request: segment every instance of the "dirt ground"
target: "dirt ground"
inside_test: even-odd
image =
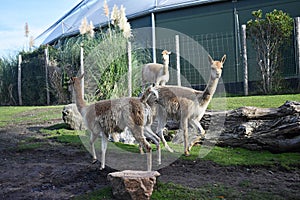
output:
[[[108,173],[116,171],[108,167],[102,171],[99,170],[99,164],[91,164],[91,155],[83,148],[77,146],[60,143],[45,138],[39,131],[40,128],[51,126],[48,124],[22,124],[24,125],[12,126],[0,129],[0,199],[67,199],[108,186],[107,177]],[[209,161],[189,161],[177,160],[169,166],[159,170],[161,174],[158,181],[175,183],[190,187],[200,187],[207,184],[222,185],[230,187],[242,193],[248,192],[254,190],[258,190],[262,192],[270,192],[276,194],[284,199],[300,199],[300,169],[287,170],[276,166],[271,168],[261,167],[250,168],[234,166],[224,167]],[[19,142],[31,136],[35,136],[39,142],[44,143],[40,147],[32,149],[22,150],[18,150],[17,146]]]

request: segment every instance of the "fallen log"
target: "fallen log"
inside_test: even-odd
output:
[[[286,152],[300,152],[300,102],[288,101],[281,106],[277,108],[242,107],[234,110],[221,112],[215,112],[207,111],[200,122],[206,131],[206,136],[204,141],[212,143],[221,146],[241,147],[253,150],[268,150],[275,153]],[[176,129],[178,128],[178,123],[172,122],[168,123],[169,128]],[[189,138],[196,138],[197,131],[193,130],[189,133]],[[182,137],[180,132],[176,135],[175,140]]]

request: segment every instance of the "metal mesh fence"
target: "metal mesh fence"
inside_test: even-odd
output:
[[[212,34],[207,34],[191,36],[179,36],[180,62],[180,74],[186,81],[181,85],[201,89],[205,87],[207,81],[206,77],[209,76],[210,69],[207,60],[207,54],[211,55],[215,60],[219,60],[225,53],[227,57],[222,76],[222,79],[228,93],[235,94],[243,94],[244,70],[242,55],[242,49],[239,49],[240,45],[236,45],[235,44],[235,37],[233,33],[210,33]],[[299,71],[297,68],[295,61],[295,53],[293,39],[293,37],[282,49],[282,54],[280,60],[279,75],[284,86],[292,89],[297,87],[297,82],[295,81],[299,75]],[[249,92],[253,94],[258,93],[261,77],[255,51],[250,41],[247,41],[248,70]],[[174,51],[170,58],[170,80],[167,84],[177,84],[176,69],[175,37],[169,37],[171,38],[161,40],[157,39],[157,57],[159,58],[160,54],[163,49],[173,50]],[[193,44],[195,41],[199,46]],[[239,48],[238,50],[236,52],[236,46]]]

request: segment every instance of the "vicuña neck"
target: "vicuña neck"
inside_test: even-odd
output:
[[[208,104],[212,98],[216,90],[218,84],[219,78],[214,78],[211,76],[207,85],[203,93],[203,95],[201,95],[199,99],[199,103],[202,105],[206,103],[207,103],[208,106]]]
[[[150,97],[151,96],[151,92],[150,94],[149,90],[146,90],[143,95],[142,95],[140,99],[142,101],[140,102],[146,103]]]
[[[170,60],[165,60],[163,64],[164,68],[163,71],[165,75],[168,71],[169,61]]]
[[[86,106],[86,103],[83,98],[83,94],[82,94],[80,86],[78,86],[74,85],[75,101],[78,111],[80,112],[83,117],[84,113],[84,110]]]

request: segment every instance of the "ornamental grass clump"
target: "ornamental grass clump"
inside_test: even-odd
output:
[[[97,41],[96,45],[90,48],[89,52],[84,58],[86,73],[85,83],[86,91],[85,95],[87,100],[91,101],[104,99],[115,98],[128,95],[128,75],[127,77],[128,69],[128,42],[133,38],[130,24],[126,16],[125,7],[121,5],[120,7],[114,5],[111,11],[105,0],[104,2],[103,9],[103,13],[107,18],[107,26],[100,28],[95,35],[93,41]],[[134,77],[139,73],[137,69],[141,66],[141,61],[138,55],[137,51],[142,52],[139,50],[135,50],[131,52],[132,60],[132,72]],[[133,81],[133,92],[134,94],[138,93],[138,89],[139,85]],[[87,48],[91,42],[88,41],[84,43],[85,48]]]
[[[80,34],[82,35],[86,34],[90,36],[92,38],[94,38],[94,33],[95,35],[94,28],[95,28],[91,20],[89,24],[86,17],[83,18],[85,19],[83,19],[79,28]]]

